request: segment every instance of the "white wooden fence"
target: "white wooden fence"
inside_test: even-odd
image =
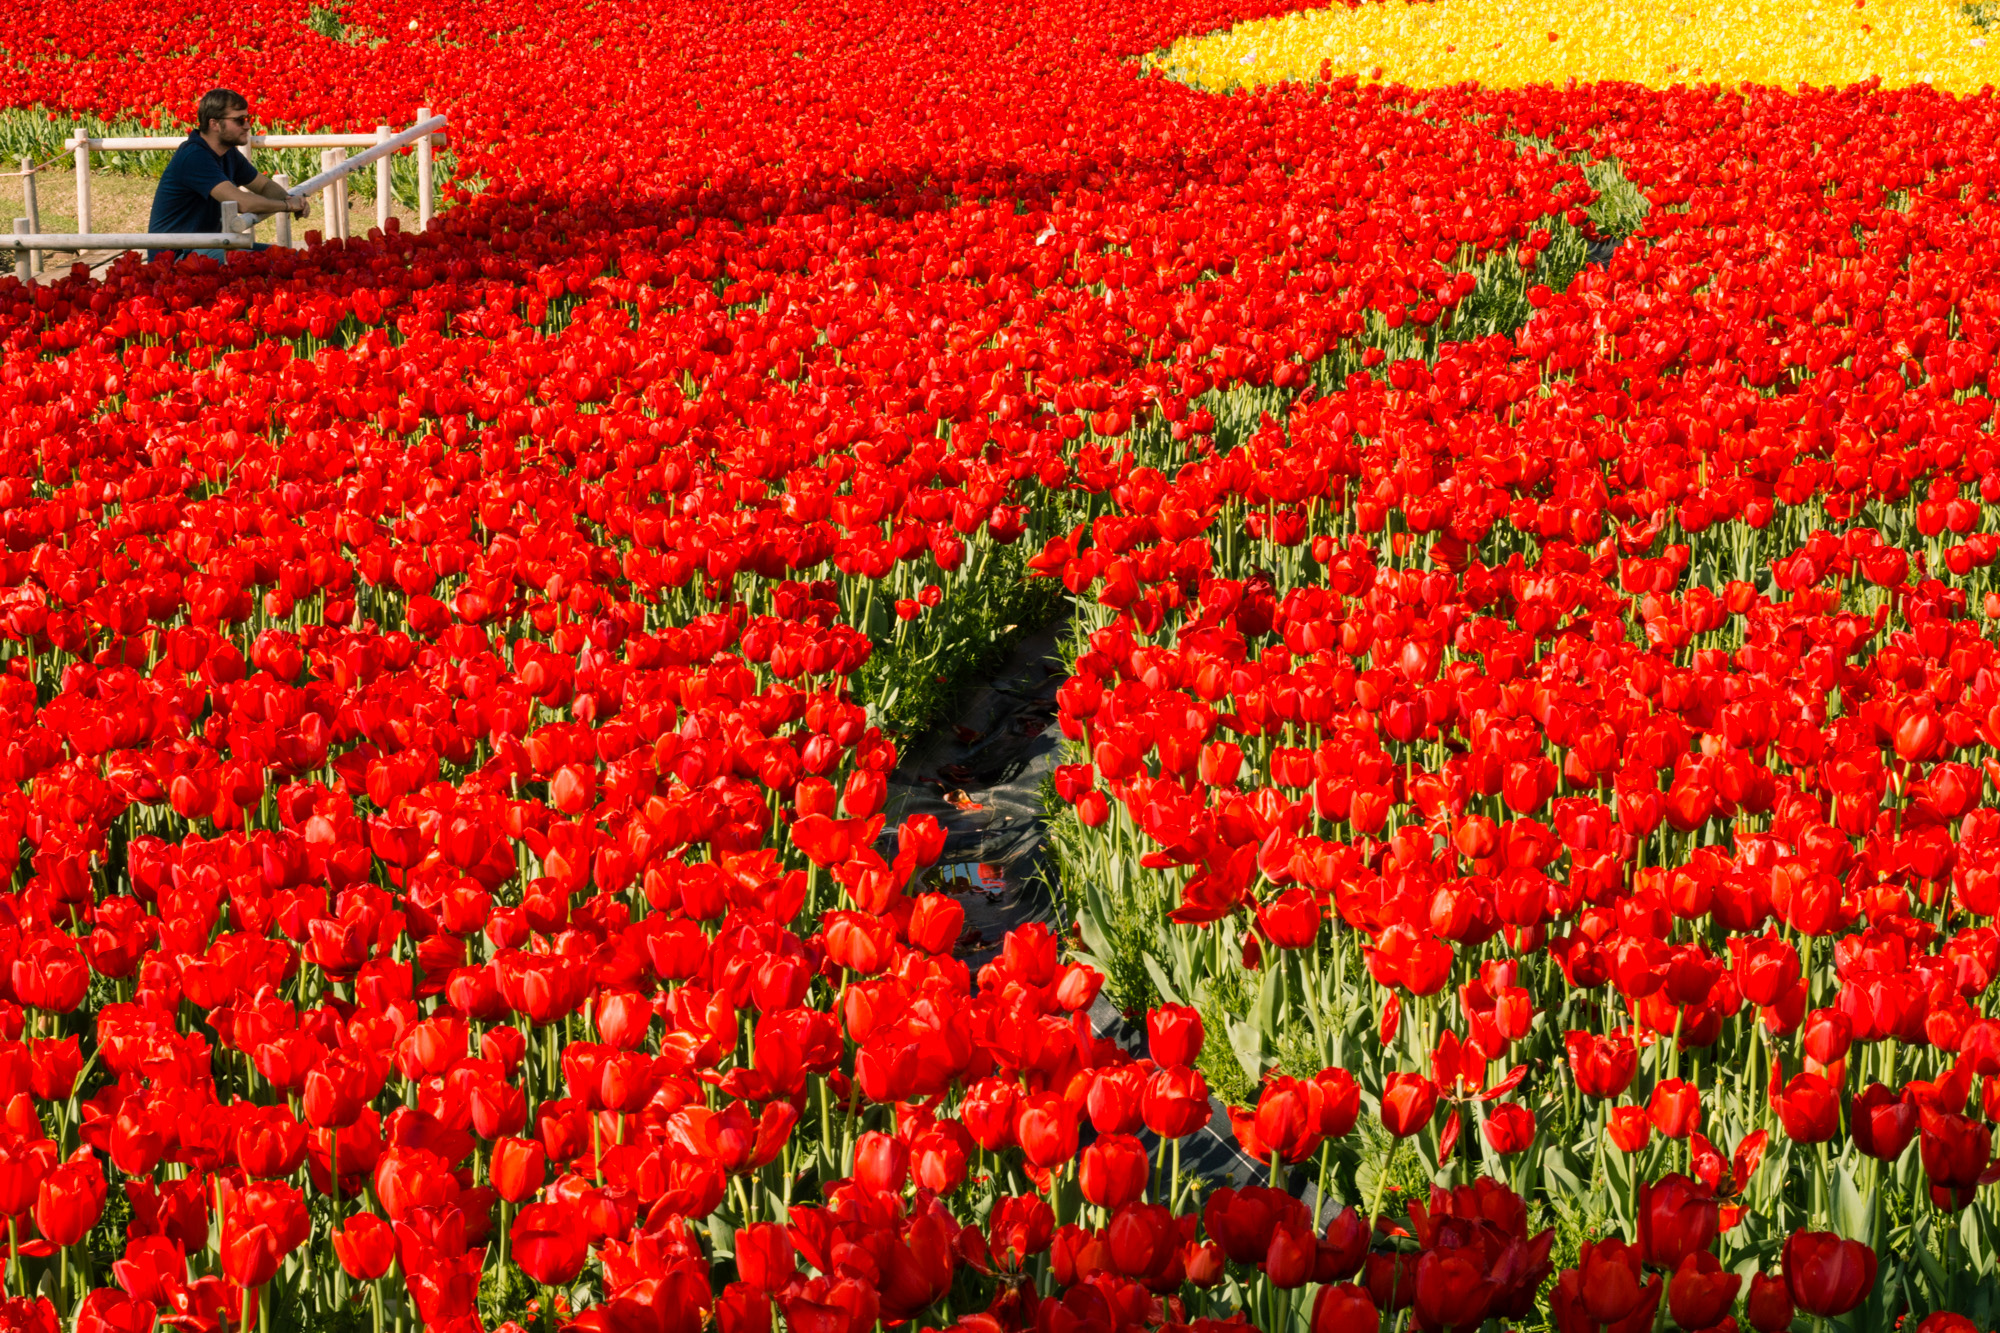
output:
[[[92,152],[177,150],[186,140],[185,136],[88,137],[79,130],[64,145],[74,156],[78,223],[74,234],[41,232],[34,166],[27,157],[20,160],[26,216],[14,219],[13,234],[0,236],[0,250],[16,252],[16,274],[25,282],[33,277],[40,251],[160,249],[252,249],[257,216],[240,216],[234,203],[224,203],[223,232],[212,234],[162,233],[97,233],[93,228],[90,165]],[[295,198],[323,194],[328,236],[348,236],[347,177],[371,163],[375,167],[376,224],[386,228],[390,216],[392,156],[406,146],[415,145],[419,230],[427,229],[435,213],[433,137],[445,128],[448,118],[419,107],[416,125],[399,133],[382,124],[371,134],[252,135],[248,148],[321,148],[321,172],[295,187],[282,175],[273,178]],[[291,247],[291,214],[276,214],[276,244]],[[350,158],[351,148],[364,150]]]

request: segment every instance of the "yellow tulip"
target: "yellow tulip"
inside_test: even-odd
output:
[[[1314,79],[1325,61],[1336,76],[1353,75],[1420,88],[1472,81],[1498,88],[1560,83],[1569,78],[1630,81],[1656,87],[1690,84],[1841,87],[1875,78],[1888,88],[1927,83],[1943,91],[1969,93],[2000,82],[2000,0],[1747,0],[1717,6],[1651,5],[1629,0],[1439,0],[1428,4],[1388,0],[1285,15],[1178,41],[1153,60],[1186,81],[1213,89]]]

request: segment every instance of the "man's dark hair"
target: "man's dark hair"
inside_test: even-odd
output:
[[[197,133],[205,133],[211,123],[218,121],[239,110],[247,110],[247,100],[240,94],[231,90],[218,88],[205,93],[200,99],[196,107]]]

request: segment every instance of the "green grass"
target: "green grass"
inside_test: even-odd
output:
[[[982,533],[969,541],[965,563],[955,574],[942,576],[944,600],[912,622],[900,622],[893,611],[896,598],[913,597],[937,569],[928,559],[897,567],[883,587],[873,588],[850,623],[865,629],[877,647],[855,677],[856,698],[873,707],[880,725],[911,735],[940,722],[966,686],[999,662],[1023,635],[1047,624],[1061,609],[1060,587],[1027,577],[1026,559],[1033,551],[1030,536],[1004,547]]]
[[[346,41],[343,15],[345,6],[337,2],[330,4],[316,4],[310,11],[306,20],[306,26],[328,40],[338,42]]]

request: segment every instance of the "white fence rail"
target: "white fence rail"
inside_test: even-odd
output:
[[[119,136],[91,138],[79,131],[63,142],[74,158],[77,206],[77,231],[52,235],[41,231],[34,165],[26,158],[20,159],[26,217],[16,217],[12,235],[0,235],[0,249],[17,252],[16,275],[28,282],[38,269],[40,251],[250,249],[256,217],[238,218],[235,204],[224,203],[224,231],[215,234],[105,233],[93,230],[90,160],[92,152],[177,150],[186,140],[186,136]],[[449,119],[419,107],[416,125],[399,133],[381,124],[370,134],[252,135],[248,148],[322,148],[320,172],[294,188],[281,176],[273,177],[293,198],[324,195],[329,236],[348,237],[346,177],[365,166],[375,166],[376,224],[386,228],[390,216],[392,155],[414,144],[417,182],[417,230],[426,230],[435,216],[434,141]],[[277,216],[277,244],[292,245],[290,214]],[[365,150],[350,158],[351,147]]]

